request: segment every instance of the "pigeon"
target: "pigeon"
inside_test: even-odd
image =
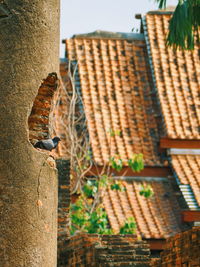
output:
[[[62,140],[58,137],[55,137],[52,139],[41,140],[37,142],[36,143],[34,146],[36,148],[38,148],[46,150],[51,151],[51,150],[56,148],[59,142],[60,141]]]

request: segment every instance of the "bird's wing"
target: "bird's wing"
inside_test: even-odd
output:
[[[41,140],[41,141],[43,145],[46,150],[52,150],[54,148],[54,144],[52,140],[53,139],[49,139],[45,140]]]
[[[43,149],[44,148],[42,143],[43,142],[39,141],[35,143],[34,146],[36,148],[42,148]]]

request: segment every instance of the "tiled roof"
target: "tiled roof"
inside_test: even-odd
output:
[[[123,182],[123,183],[127,191],[122,192],[114,190],[110,190],[104,195],[103,200],[104,206],[109,218],[110,223],[113,230],[118,231],[120,227],[124,224],[125,219],[130,217],[134,217],[136,221],[137,225],[137,232],[145,238],[153,238],[158,239],[165,238],[171,236],[180,231],[179,219],[177,215],[180,210],[175,198],[174,199],[173,192],[172,188],[167,179],[164,181],[150,181],[152,182],[144,181],[139,181]],[[146,198],[140,195],[139,192],[142,185],[150,185],[154,192],[154,196],[150,198]]]
[[[176,173],[181,184],[185,184],[185,185],[189,184],[192,189],[199,207],[200,205],[200,155],[172,155],[172,165]]]
[[[131,157],[133,153],[143,153],[146,165],[160,165],[157,149],[157,144],[159,140],[158,134],[157,117],[153,104],[153,95],[151,75],[148,63],[145,41],[142,34],[111,33],[99,31],[91,34],[81,35],[76,35],[72,39],[66,40],[66,50],[68,59],[72,61],[78,61],[78,67],[80,82],[79,86],[81,90],[83,98],[85,112],[87,120],[91,144],[95,161],[101,165],[108,162],[110,157],[116,154],[120,155],[125,162]]]
[[[200,60],[199,47],[196,45],[194,51],[173,50],[173,49],[166,46],[166,35],[168,31],[169,20],[172,15],[168,12],[164,13],[154,12],[149,12],[143,20],[144,29],[147,42],[149,45],[149,55],[152,62],[152,68],[159,97],[165,124],[166,130],[166,135],[171,138],[188,139],[200,139]]]

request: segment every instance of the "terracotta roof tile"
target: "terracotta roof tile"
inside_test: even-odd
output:
[[[152,13],[146,15],[144,22],[147,26],[146,30],[147,36],[147,40],[150,46],[150,56],[152,57],[152,61],[156,84],[166,127],[166,134],[171,138],[194,139],[200,139],[200,66],[199,47],[195,47],[194,51],[188,51],[178,50],[176,51],[166,46],[166,35],[168,31],[168,26],[171,15],[166,13],[161,14],[152,12]]]
[[[181,184],[188,184],[190,185],[192,189],[198,204],[200,207],[200,155],[172,155],[172,165],[179,179]]]
[[[109,189],[103,198],[103,202],[106,212],[107,212],[112,229],[117,232],[124,223],[125,219],[130,217],[134,217],[136,221],[137,225],[137,232],[145,238],[153,238],[157,239],[164,238],[171,236],[180,231],[180,219],[177,214],[181,211],[173,195],[173,191],[166,178],[166,181],[159,182],[153,181],[149,182],[145,181],[122,182],[126,189],[127,190],[123,192]],[[140,195],[139,192],[142,185],[151,185],[154,192],[154,196],[148,199]],[[170,195],[165,196],[166,192]]]
[[[77,60],[85,112],[88,124],[88,128],[94,157],[97,163],[102,164],[107,162],[112,155],[119,154],[125,162],[134,153],[143,153],[146,165],[160,165],[160,160],[157,153],[158,133],[158,127],[156,121],[152,97],[152,84],[150,70],[148,63],[144,38],[140,33],[137,41],[135,33],[134,38],[130,38],[131,34],[126,38],[121,38],[113,33],[112,38],[107,34],[105,39],[99,32],[98,36],[89,35],[80,35],[66,41],[66,49],[69,60]],[[111,136],[110,131],[118,132],[115,136]]]

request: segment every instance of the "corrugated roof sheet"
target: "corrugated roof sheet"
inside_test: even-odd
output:
[[[117,232],[124,223],[125,219],[130,217],[134,217],[137,224],[137,232],[145,238],[153,238],[157,239],[166,238],[173,235],[181,230],[179,225],[180,221],[180,215],[178,215],[180,209],[178,205],[176,200],[173,195],[173,190],[166,178],[166,181],[151,181],[153,182],[142,181],[122,182],[127,191],[122,192],[114,190],[109,189],[103,197],[103,202],[106,212],[107,212],[112,229],[113,229]],[[150,185],[154,192],[154,196],[148,199],[143,196],[139,194],[142,185],[145,186]]]
[[[108,162],[111,156],[118,154],[125,162],[131,157],[133,153],[143,153],[146,165],[161,165],[157,150],[157,146],[159,139],[157,120],[158,115],[155,111],[153,103],[153,91],[152,82],[144,38],[139,34],[137,39],[136,34],[132,34],[133,38],[128,37],[124,34],[119,35],[119,33],[110,35],[100,32],[94,36],[92,34],[78,35],[73,38],[66,41],[66,49],[69,61],[78,61],[78,68],[80,80],[80,85],[83,98],[85,111],[93,154],[96,162],[101,165]]]
[[[171,155],[172,161],[172,165],[179,179],[181,184],[185,184],[185,185],[189,184],[195,196],[197,202],[200,207],[200,155]]]
[[[192,139],[200,139],[200,53],[200,48],[196,45],[194,51],[173,50],[173,49],[166,46],[166,35],[168,31],[169,20],[171,16],[169,13],[149,12],[143,21],[147,40],[150,46],[149,55],[152,59],[152,67],[154,75],[164,119],[166,130],[166,135],[171,138]]]

